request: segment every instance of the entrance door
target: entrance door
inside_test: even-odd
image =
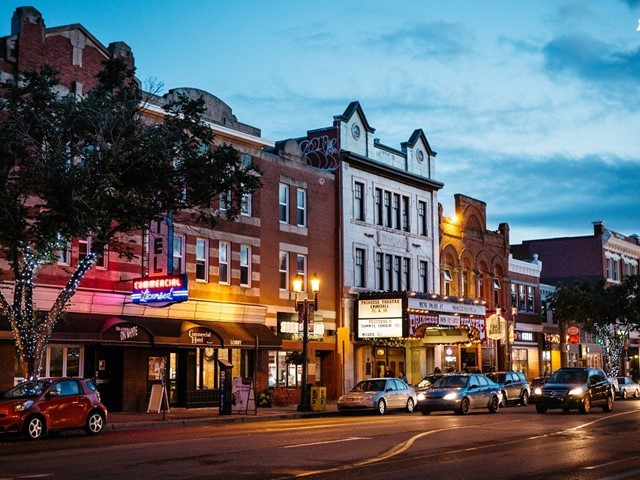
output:
[[[96,382],[101,400],[110,411],[122,411],[122,395],[124,371],[123,365],[124,359],[123,349],[118,347],[97,347],[95,361],[96,369]]]

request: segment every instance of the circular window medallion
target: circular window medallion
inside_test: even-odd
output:
[[[352,124],[351,131],[353,136],[355,140],[359,139],[360,135],[360,128],[356,123]]]
[[[422,150],[418,150],[417,153],[417,158],[418,162],[422,163],[424,160],[424,152]]]

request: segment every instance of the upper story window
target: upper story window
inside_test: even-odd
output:
[[[208,243],[206,239],[196,238],[196,281],[208,281]]]
[[[59,265],[71,265],[71,242],[61,242],[60,236],[58,236],[59,243],[61,244],[61,248],[56,251],[56,260]]]
[[[392,197],[393,223],[393,227],[396,229],[400,229],[401,225],[401,218],[400,199],[400,195],[394,193]]]
[[[288,265],[289,261],[289,253],[281,251],[279,254],[279,290],[289,290],[289,269]]]
[[[231,191],[227,191],[220,194],[219,207],[221,211],[225,211],[231,208],[231,204],[232,198]]]
[[[353,201],[354,207],[354,212],[353,212],[355,220],[364,221],[365,219],[365,206],[364,191],[365,187],[363,182],[354,182],[354,188],[353,193],[354,197]]]
[[[527,311],[529,312],[533,312],[534,310],[535,305],[534,300],[534,287],[532,286],[527,286]]]
[[[179,235],[174,235],[173,240],[173,253],[172,257],[173,261],[173,274],[177,274],[184,273],[184,248],[185,246],[184,237]]]
[[[252,214],[252,197],[251,193],[244,193],[241,199],[241,215],[244,216],[251,216]]]
[[[428,232],[427,225],[427,202],[419,200],[418,203],[418,234],[422,236],[427,236]]]
[[[409,212],[409,197],[405,196],[402,196],[401,215],[401,230],[408,232],[410,231]]]
[[[375,221],[376,225],[382,226],[384,221],[384,214],[382,194],[382,189],[376,187],[374,193],[375,199],[374,197],[375,205]]]
[[[376,270],[376,290],[384,290],[384,274],[383,261],[384,255],[380,252],[376,252],[376,262],[375,266]]]
[[[429,292],[428,283],[428,262],[423,260],[419,261],[418,273],[419,281],[419,292]]]
[[[229,264],[230,254],[230,243],[226,242],[220,242],[219,245],[218,257],[219,269],[219,283],[224,284],[230,284],[230,268]]]
[[[289,219],[289,186],[285,184],[279,184],[279,221],[282,223],[288,223]]]
[[[79,239],[78,244],[79,244],[78,257],[79,261],[86,257],[90,252],[92,247],[91,242],[91,236],[83,239]],[[107,269],[107,256],[103,248],[100,252],[96,252],[95,267],[102,269]]]
[[[366,272],[365,268],[366,262],[366,254],[365,249],[361,248],[356,248],[355,251],[354,274],[354,286],[362,288],[366,287]]]
[[[297,225],[301,227],[307,227],[307,191],[301,188],[297,188],[297,198],[296,213]]]
[[[298,254],[296,260],[296,269],[297,275],[301,277],[303,282],[302,285],[306,290],[307,267],[307,257],[304,255]]]
[[[240,252],[240,286],[250,286],[251,274],[251,247],[246,245],[241,245]]]
[[[392,221],[393,218],[392,213],[392,194],[388,191],[383,191],[384,205],[385,224],[385,226],[390,228],[393,226]]]

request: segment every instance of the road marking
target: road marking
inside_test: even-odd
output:
[[[607,467],[612,465],[620,463],[627,462],[634,459],[639,458],[638,456],[632,456],[634,457],[630,457],[623,459],[617,460],[601,464],[590,466],[582,467],[583,470],[595,470],[595,469]]]
[[[371,437],[348,437],[348,438],[333,440],[325,441],[321,441],[309,443],[290,445],[284,446],[280,448],[297,448],[302,447],[319,445],[326,444],[338,443],[351,441],[362,440],[371,440]]]

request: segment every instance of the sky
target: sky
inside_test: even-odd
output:
[[[381,143],[397,149],[420,127],[437,153],[435,179],[445,184],[437,195],[446,216],[454,212],[454,195],[458,193],[486,202],[488,230],[497,230],[500,223],[509,223],[511,244],[529,239],[592,235],[594,221],[603,221],[607,228],[625,235],[640,234],[640,0],[316,0],[310,3],[298,0],[34,0],[20,4],[4,0],[0,5],[0,36],[9,35],[13,13],[18,6],[34,6],[42,13],[47,28],[80,23],[104,45],[122,40],[132,48],[139,78],[147,84],[154,83],[165,88],[194,87],[211,93],[230,106],[239,121],[261,129],[263,138],[273,141],[302,136],[309,130],[331,126],[334,116],[342,114],[350,102],[358,101]]]

